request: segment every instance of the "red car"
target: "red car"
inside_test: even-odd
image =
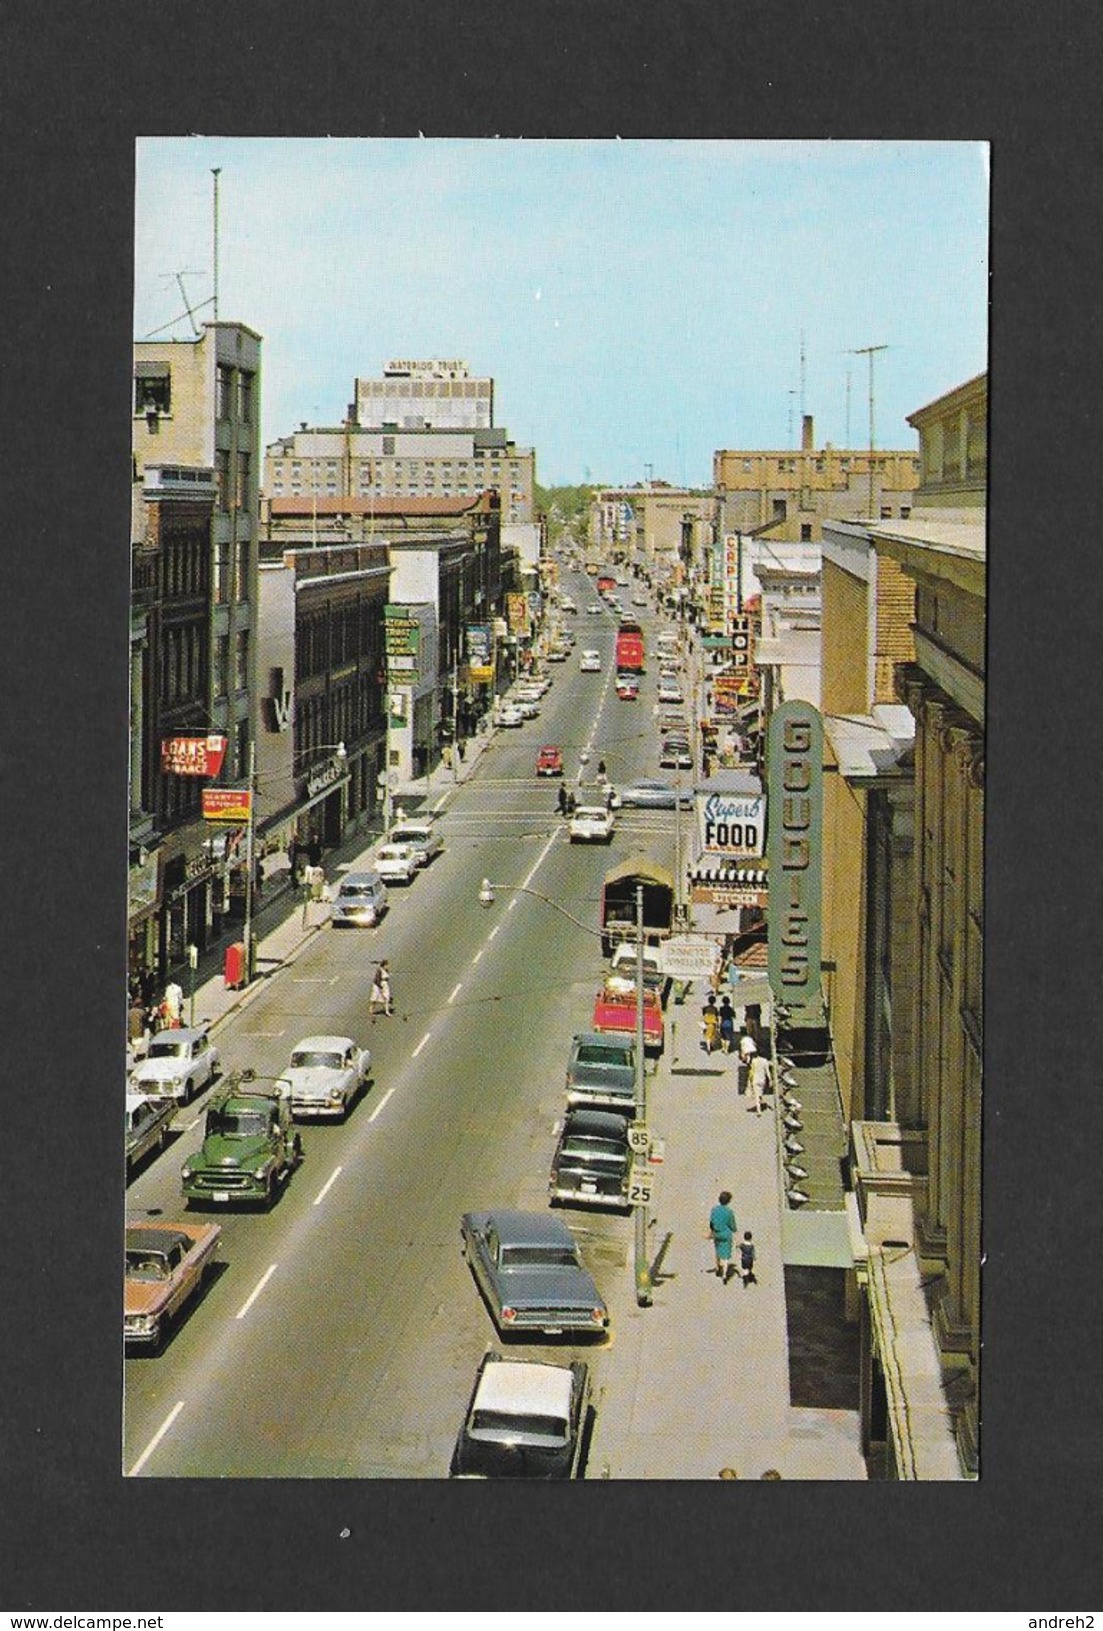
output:
[[[563,754],[561,748],[555,746],[547,745],[540,748],[536,762],[536,774],[549,776],[562,775],[563,771]]]
[[[636,1036],[637,1008],[634,985],[631,993],[605,987],[596,996],[591,1025],[594,1032],[604,1034],[617,1034],[632,1038]],[[643,1004],[644,1048],[647,1053],[661,1053],[664,1045],[664,1021],[660,999],[657,991],[644,989]]]

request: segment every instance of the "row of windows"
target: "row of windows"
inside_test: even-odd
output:
[[[216,449],[215,454],[215,479],[217,494],[217,509],[226,514],[232,509],[239,511],[250,509],[252,500],[251,487],[251,456],[248,451],[240,450],[233,456],[228,450]]]
[[[210,547],[208,536],[193,537],[169,542],[164,545],[162,555],[162,595],[166,598],[206,595],[209,578]]]
[[[331,609],[323,608],[306,615],[299,621],[296,639],[296,677],[304,680],[347,662],[363,662],[374,668],[381,665],[383,644],[382,605],[378,599],[357,597]]]
[[[205,625],[189,624],[164,628],[162,636],[158,680],[158,691],[162,705],[174,705],[184,702],[205,700],[206,686],[205,659],[206,648]]]
[[[212,589],[212,598],[215,604],[228,604],[232,599],[241,604],[250,600],[250,570],[254,545],[248,539],[239,539],[234,552],[229,542],[220,542],[215,545],[214,578]]]
[[[354,461],[353,472],[361,481],[396,478],[407,475],[432,481],[438,472],[445,478],[460,477],[481,480],[486,477],[487,468],[483,461],[456,461],[454,472],[450,460],[396,460],[383,464],[381,471],[376,468],[377,461],[362,460]],[[304,464],[296,460],[286,464],[282,461],[274,461],[272,465],[273,480],[311,480],[313,471],[318,482],[324,479],[336,480],[338,473],[337,460]],[[506,467],[510,479],[515,483],[522,481],[525,466],[511,460]],[[501,478],[503,466],[497,460],[490,465],[490,476],[496,480]]]
[[[383,726],[383,681],[378,674],[363,672],[349,677],[333,687],[329,694],[301,699],[296,703],[293,756],[297,765],[308,764],[313,754],[329,751],[335,742],[353,743]]]
[[[252,424],[254,401],[254,375],[247,371],[219,364],[216,377],[216,414],[219,420],[229,420],[235,417],[242,424]],[[154,371],[141,364],[143,371],[134,377],[134,415],[169,416],[172,410],[172,391],[171,370],[167,365]]]

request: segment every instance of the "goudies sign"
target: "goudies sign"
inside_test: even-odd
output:
[[[783,704],[771,717],[768,747],[768,792],[770,797],[768,951],[770,986],[775,998],[793,1007],[807,1006],[820,998],[822,883],[822,809],[823,724],[818,710],[807,702],[796,700]]]

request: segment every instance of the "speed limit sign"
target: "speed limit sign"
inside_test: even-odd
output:
[[[633,1167],[630,1172],[628,1198],[630,1206],[641,1208],[649,1206],[651,1202],[653,1185],[650,1170],[645,1167]]]

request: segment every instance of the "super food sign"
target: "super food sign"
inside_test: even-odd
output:
[[[696,799],[700,848],[709,854],[724,857],[757,857],[762,855],[765,835],[766,795],[713,792],[699,794]]]
[[[771,716],[768,744],[768,791],[771,815],[768,849],[770,885],[768,916],[768,960],[770,985],[776,999],[798,1008],[819,998],[822,891],[822,804],[823,725],[819,712],[808,702],[796,700],[784,704]]]

